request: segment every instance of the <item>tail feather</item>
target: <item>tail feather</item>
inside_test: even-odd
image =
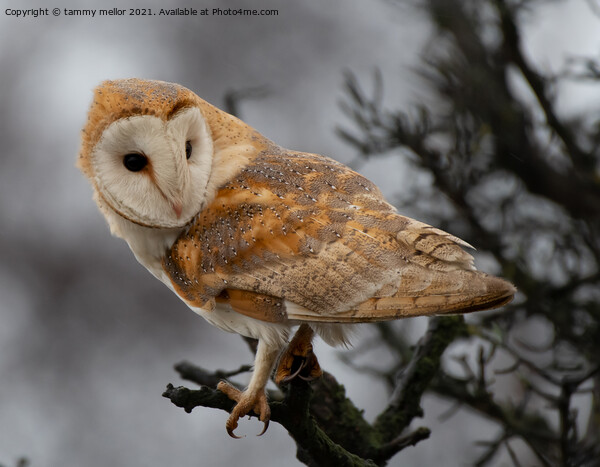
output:
[[[404,245],[406,249],[414,252],[410,259],[413,262],[429,269],[441,271],[453,271],[461,269],[475,270],[473,256],[462,248],[474,249],[471,245],[461,239],[441,230],[421,222],[407,218],[409,224],[398,233],[396,238],[399,243]]]
[[[411,292],[401,287],[393,295],[368,299],[349,310],[342,312],[325,316],[308,313],[304,315],[300,312],[288,317],[296,320],[337,323],[351,323],[383,321],[426,315],[461,314],[496,308],[505,305],[513,299],[516,289],[510,282],[478,271],[454,271],[450,273],[441,273],[432,281],[428,287],[417,292]]]

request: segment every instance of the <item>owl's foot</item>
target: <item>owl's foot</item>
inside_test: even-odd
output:
[[[276,372],[275,381],[278,384],[286,383],[297,377],[306,381],[311,381],[321,376],[323,372],[313,351],[312,342],[314,331],[306,324],[302,324],[291,341],[286,349],[281,356],[279,362]]]
[[[217,389],[222,392],[237,403],[233,409],[226,423],[226,428],[229,435],[233,438],[238,439],[242,437],[236,435],[234,431],[238,426],[238,420],[246,415],[252,410],[264,424],[264,428],[258,436],[264,435],[269,425],[270,415],[270,410],[264,390],[252,395],[249,391],[242,391],[234,387],[226,382],[222,381],[218,384]]]

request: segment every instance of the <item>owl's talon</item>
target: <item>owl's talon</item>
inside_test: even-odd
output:
[[[232,411],[226,423],[226,428],[227,432],[232,438],[239,439],[243,437],[233,433],[238,426],[239,419],[249,414],[250,410],[254,412],[264,424],[263,431],[257,436],[261,436],[266,432],[269,425],[270,415],[270,411],[265,392],[262,391],[256,394],[249,393],[248,391],[242,391],[234,387],[226,382],[222,381],[218,384],[217,389],[225,394],[228,398],[237,402]]]
[[[239,436],[234,433],[234,429],[231,429],[227,428],[227,432],[229,435],[231,437],[235,439],[241,439],[245,437],[245,435],[243,436]]]
[[[279,368],[278,370],[278,374],[276,378],[276,382],[279,384],[282,383],[286,383],[292,380],[297,376],[299,375],[302,370],[306,367],[306,359],[302,359],[301,363],[297,366],[298,368],[294,371],[288,375],[283,377],[279,375]],[[294,362],[292,362],[291,368],[295,367],[294,366]],[[286,367],[288,366],[287,364]]]
[[[309,372],[302,372],[297,376],[304,381],[310,382],[322,376],[323,372],[320,367],[319,363],[314,354],[307,359],[304,367],[310,368]],[[308,373],[304,375],[303,373]]]
[[[305,381],[311,381],[321,376],[322,372],[318,361],[313,351],[312,340],[314,333],[311,327],[303,323],[299,328],[294,337],[280,358],[276,372],[275,381],[278,384],[287,383],[297,377]]]
[[[267,420],[262,423],[264,423],[263,430],[256,436],[260,436],[264,435],[267,430],[269,426],[269,419],[267,419]]]

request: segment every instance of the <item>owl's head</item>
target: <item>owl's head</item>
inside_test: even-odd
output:
[[[94,188],[97,202],[103,210],[109,209],[131,222],[148,227],[168,228],[185,226],[199,211],[204,203],[213,164],[214,147],[212,134],[203,111],[203,106],[208,105],[189,90],[179,85],[158,81],[128,80],[104,81],[95,90],[93,101],[84,130],[78,166],[89,178]]]

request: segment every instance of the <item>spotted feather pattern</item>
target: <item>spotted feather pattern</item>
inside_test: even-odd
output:
[[[214,303],[227,303],[237,312],[268,322],[306,321],[321,322],[357,322],[393,319],[408,316],[467,312],[499,306],[512,298],[515,289],[507,282],[474,270],[472,256],[462,249],[470,245],[448,233],[400,215],[383,198],[377,187],[368,180],[345,166],[323,156],[287,151],[274,146],[259,154],[218,190],[215,199],[198,215],[165,256],[163,266],[178,293],[191,306],[214,310]]]

